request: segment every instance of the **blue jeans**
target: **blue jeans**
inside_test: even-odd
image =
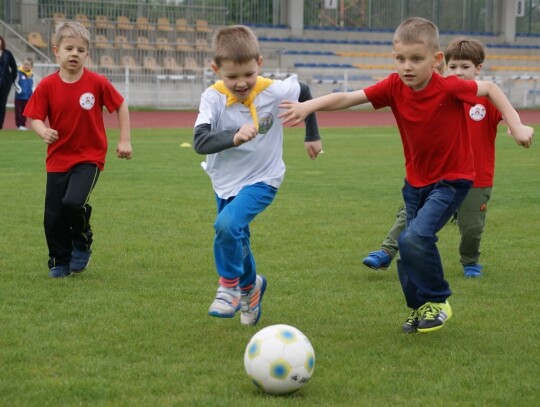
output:
[[[420,188],[412,187],[406,180],[402,191],[407,215],[406,228],[398,238],[400,258],[397,262],[398,274],[407,305],[415,310],[427,302],[443,303],[451,294],[449,285],[445,278],[439,252],[436,244],[438,240],[436,234],[449,220],[465,198],[472,185],[472,181],[464,180],[442,181]]]
[[[277,189],[264,183],[257,183],[242,188],[236,196],[225,200],[216,196],[218,215],[214,224],[215,233],[214,244],[214,253],[216,266],[219,276],[228,279],[240,278],[240,288],[256,283],[256,267],[254,258],[251,251],[249,223],[271,203],[277,194]]]

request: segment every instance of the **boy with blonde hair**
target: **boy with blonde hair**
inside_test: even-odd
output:
[[[262,58],[256,36],[248,27],[237,25],[223,28],[216,33],[213,43],[213,60],[210,66],[220,80],[203,92],[194,131],[194,148],[197,153],[207,155],[203,167],[211,179],[217,205],[217,217],[214,224],[214,258],[219,280],[217,293],[208,311],[209,316],[231,319],[240,309],[242,325],[256,325],[261,315],[261,303],[267,284],[266,278],[257,273],[255,260],[250,245],[250,222],[273,201],[284,178],[285,166],[282,158],[283,126],[278,118],[280,101],[284,99],[301,100],[311,100],[309,88],[292,76],[283,81],[270,79],[259,76],[262,64]],[[320,152],[322,147],[315,116],[311,113],[306,120],[305,147],[311,159],[315,159]]]
[[[498,123],[503,119],[501,114],[486,97],[478,97],[474,105],[464,105],[470,135],[475,167],[475,179],[472,187],[456,213],[456,218],[461,236],[459,250],[464,276],[470,278],[481,277],[483,266],[479,263],[480,253],[480,243],[485,225],[487,212],[493,184],[495,164],[495,143]],[[485,48],[481,42],[472,38],[458,37],[449,43],[445,52],[445,59],[448,66],[449,75],[454,75],[466,80],[473,80],[481,71],[485,57]],[[380,250],[372,252],[363,260],[364,264],[373,269],[386,269],[398,251],[398,236],[405,229],[406,221],[406,216],[404,208],[398,214],[395,222],[381,246]]]
[[[287,110],[280,115],[285,124],[297,125],[307,115],[319,110],[338,110],[370,102],[375,109],[389,106],[395,116],[402,140],[405,157],[406,177],[402,192],[406,206],[407,227],[398,240],[401,260],[397,262],[399,278],[407,305],[412,310],[402,328],[404,332],[428,332],[440,329],[453,314],[447,298],[452,294],[449,285],[444,276],[442,264],[437,247],[437,233],[451,217],[466,196],[474,180],[474,161],[463,103],[475,105],[477,96],[486,96],[504,116],[517,144],[530,147],[534,129],[522,124],[518,115],[504,94],[496,84],[486,81],[465,81],[455,76],[443,77],[433,72],[435,67],[441,62],[443,55],[439,48],[438,29],[431,21],[415,17],[406,20],[396,29],[393,40],[393,54],[397,71],[385,79],[363,90],[330,94],[302,103],[284,101],[280,106]]]
[[[53,41],[53,51],[59,65],[59,70],[40,81],[24,111],[24,115],[32,119],[31,128],[48,145],[46,162],[47,178],[44,217],[44,225],[49,254],[49,277],[60,278],[85,270],[89,263],[93,238],[90,222],[92,208],[89,204],[90,195],[104,166],[107,152],[107,138],[103,118],[103,106],[110,112],[116,111],[119,124],[120,138],[115,152],[119,158],[130,159],[132,154],[130,139],[130,126],[128,106],[124,99],[106,78],[88,70],[84,66],[89,53],[90,33],[83,25],[77,22],[68,21],[59,24],[56,28]]]

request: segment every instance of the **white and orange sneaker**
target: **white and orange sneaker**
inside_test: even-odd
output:
[[[240,309],[240,291],[239,287],[230,288],[219,285],[215,298],[210,307],[208,313],[208,315],[220,318],[230,318],[234,317],[235,313]]]
[[[252,290],[246,293],[241,292],[241,324],[246,325],[256,325],[260,318],[262,312],[261,303],[264,294],[267,286],[267,282],[264,276],[257,275],[255,284]]]

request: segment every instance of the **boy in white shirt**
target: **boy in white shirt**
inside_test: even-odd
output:
[[[219,283],[216,296],[208,311],[209,315],[221,318],[232,318],[241,308],[241,324],[246,325],[255,325],[261,316],[261,302],[267,283],[263,276],[257,275],[255,262],[250,246],[250,222],[272,202],[284,178],[285,166],[282,157],[283,127],[278,115],[280,102],[286,98],[301,101],[311,99],[309,88],[292,76],[283,81],[259,77],[262,64],[262,58],[256,36],[248,27],[237,25],[223,28],[216,33],[213,43],[213,59],[211,67],[221,80],[204,91],[201,98],[199,113],[194,130],[194,148],[197,153],[206,155],[205,170],[210,177],[216,197],[218,215],[215,222],[214,254]],[[306,120],[305,147],[311,159],[315,159],[322,148],[315,115],[311,114]]]

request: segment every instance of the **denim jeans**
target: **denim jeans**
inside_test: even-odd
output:
[[[427,302],[443,303],[452,294],[448,283],[445,279],[439,252],[436,244],[438,240],[436,234],[447,222],[463,201],[472,185],[472,181],[464,180],[443,180],[433,184],[418,188],[412,187],[406,180],[402,191],[407,213],[407,227],[398,239],[400,258],[397,263],[399,277],[407,305],[415,310]]]
[[[271,203],[277,194],[277,189],[261,182],[242,188],[237,195],[226,200],[216,196],[218,215],[214,224],[215,235],[214,240],[214,254],[217,271],[219,276],[229,279],[239,278],[241,288],[255,283],[256,275],[256,268],[255,261],[250,248],[250,234],[249,223]]]

